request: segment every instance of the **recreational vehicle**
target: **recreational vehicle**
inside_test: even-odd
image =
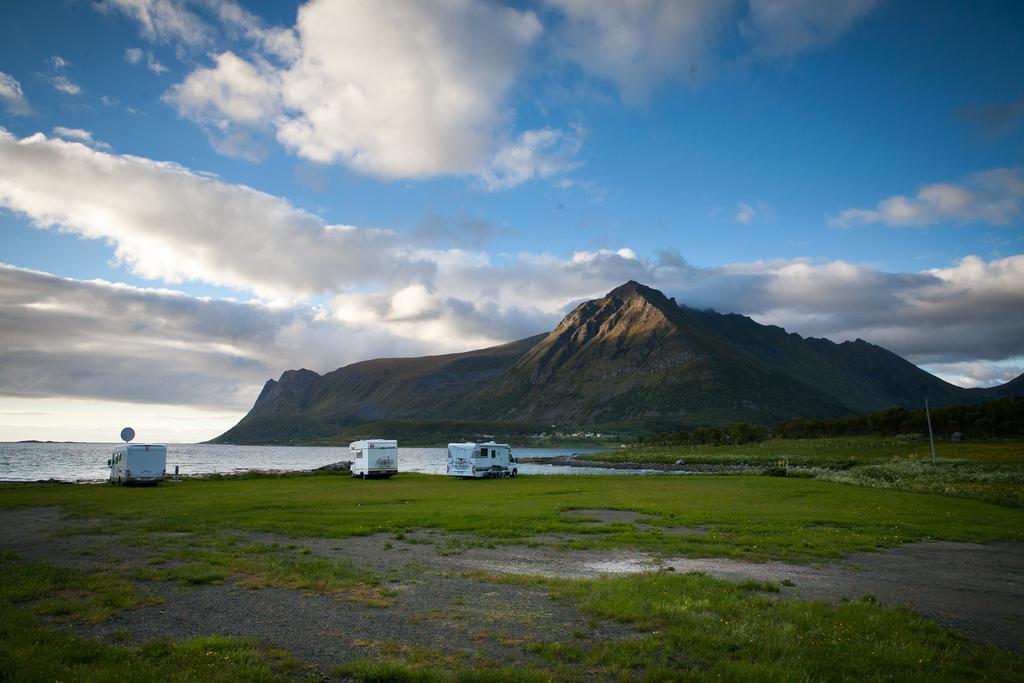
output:
[[[467,478],[506,478],[518,476],[517,463],[511,452],[511,447],[507,444],[498,444],[492,441],[485,443],[449,443],[448,451],[447,473],[452,476]]]
[[[136,484],[140,485],[147,484],[154,485],[163,480],[165,475],[167,450],[165,445],[141,444],[126,443],[114,449],[108,461],[110,482],[127,485]]]
[[[351,476],[362,478],[382,477],[388,478],[398,473],[398,450],[397,441],[374,439],[357,441],[350,444]]]

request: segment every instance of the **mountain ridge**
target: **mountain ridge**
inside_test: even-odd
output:
[[[614,424],[695,426],[739,421],[769,423],[796,417],[818,418],[862,414],[894,406],[913,407],[927,396],[933,405],[964,403],[1024,394],[1024,376],[991,389],[965,389],[945,382],[886,349],[860,339],[839,343],[790,333],[780,327],[762,325],[745,316],[690,308],[641,283],[630,280],[601,297],[578,304],[551,332],[479,350],[437,356],[373,359],[347,365],[322,375],[306,369],[285,371],[279,381],[268,380],[249,414],[214,442],[233,443],[327,439],[359,425],[382,420],[463,420],[528,425],[562,424],[583,427]]]

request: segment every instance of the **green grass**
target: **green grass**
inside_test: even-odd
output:
[[[470,666],[455,668],[436,669],[417,664],[409,664],[398,661],[382,661],[367,658],[345,665],[337,667],[334,671],[335,676],[364,683],[545,683],[557,680],[548,672],[509,667],[489,668]]]
[[[552,582],[554,594],[573,601],[586,613],[631,624],[643,635],[631,640],[605,642],[589,648],[570,643],[535,646],[554,665],[569,661],[572,666],[558,677],[632,678],[640,671],[646,680],[674,679],[750,681],[821,680],[1015,680],[1024,659],[993,647],[974,644],[902,609],[882,608],[869,599],[833,607],[823,602],[773,600],[755,591],[772,586],[738,585],[697,574],[662,573],[584,582]]]
[[[135,571],[136,578],[152,580],[172,580],[188,585],[222,582],[229,577],[234,577],[244,586],[252,588],[275,587],[309,590],[322,593],[340,593],[359,586],[376,585],[379,579],[365,570],[357,570],[351,562],[312,556],[308,549],[274,543],[254,543],[232,534],[198,533],[185,538],[146,533],[136,530],[125,536],[126,542],[159,550],[152,560],[151,566]]]
[[[580,455],[578,459],[612,462],[631,462],[671,464],[681,459],[690,464],[740,464],[769,465],[784,459],[791,465],[835,468],[884,463],[897,458],[915,461],[929,461],[931,456],[928,438],[916,437],[856,437],[801,439],[771,439],[761,442],[733,445],[658,446],[625,449]],[[991,464],[1024,465],[1024,440],[994,440],[986,441],[937,442],[937,457],[944,461],[967,461]]]
[[[392,535],[418,529],[436,529],[453,533],[457,542],[446,553],[473,545],[523,541],[536,534],[576,533],[573,547],[631,548],[666,554],[811,561],[927,538],[968,541],[1024,540],[1024,511],[970,500],[840,485],[808,479],[713,476],[552,476],[470,482],[408,473],[392,480],[367,482],[329,475],[257,479],[190,480],[148,489],[125,489],[120,487],[23,485],[0,487],[0,508],[60,505],[85,518],[100,519],[114,532],[147,536],[156,543],[168,543],[160,532],[190,532],[211,537],[236,531],[272,532],[294,537],[342,537],[383,532]],[[649,514],[650,526],[623,524],[591,526],[560,512],[580,508],[617,508]],[[225,574],[235,573],[231,556],[273,556],[246,552],[244,545],[203,550],[228,554],[223,561],[206,557],[208,566],[220,562]],[[681,536],[664,532],[669,525],[707,529],[707,535]],[[289,566],[269,564],[264,572],[289,574]],[[302,575],[316,567],[299,563],[291,574]]]
[[[818,479],[853,485],[940,494],[980,499],[999,504],[1024,508],[1024,464],[991,464],[966,460],[958,461],[940,461],[933,465],[927,461],[895,460],[889,462],[858,466],[843,470],[827,470],[816,473]]]
[[[47,625],[44,620],[99,622],[122,610],[153,604],[153,599],[138,593],[130,583],[116,576],[88,574],[39,562],[23,563],[8,554],[0,557],[0,681],[72,680],[77,681],[268,681],[292,678],[301,671],[298,663],[284,653],[258,644],[250,639],[207,637],[174,642],[163,640],[149,642],[138,648],[112,646],[75,636]],[[119,634],[113,640],[124,642],[126,634]]]
[[[768,468],[766,473],[812,476],[825,480],[862,486],[931,493],[974,498],[1003,505],[1024,507],[1024,442],[1017,440],[942,442],[937,444],[937,461],[933,466],[928,439],[917,437],[848,437],[811,439],[771,439],[763,442],[729,446],[663,446],[597,453],[578,456],[582,460],[670,464],[682,459],[686,464],[749,465]],[[780,465],[812,468],[801,471],[780,469]]]
[[[396,644],[376,648],[377,657],[361,659],[336,669],[334,674],[362,681],[404,681],[422,683],[454,681],[496,681],[679,680],[712,681],[875,680],[932,681],[1017,680],[1024,658],[996,648],[972,643],[902,609],[883,608],[868,598],[834,607],[824,602],[782,601],[767,597],[780,589],[776,585],[751,582],[738,585],[701,575],[663,573],[586,581],[544,580],[553,598],[569,602],[592,617],[614,620],[632,626],[636,635],[590,643],[586,636],[528,642],[527,650],[540,660],[511,669],[484,666],[441,653],[428,653]]]
[[[533,534],[576,533],[569,545],[594,548],[631,548],[655,553],[811,562],[926,538],[969,541],[1024,540],[1024,510],[973,500],[786,477],[684,476],[557,476],[468,482],[408,473],[392,480],[362,481],[330,475],[174,481],[149,489],[96,486],[21,485],[0,487],[0,509],[58,505],[85,520],[99,520],[124,543],[141,547],[151,560],[134,576],[192,584],[231,580],[255,587],[270,585],[379,599],[396,597],[350,565],[306,552],[301,537],[343,537],[381,532],[398,540],[419,529],[451,532],[455,538],[437,535],[438,550],[453,553],[466,546],[528,541]],[[1020,657],[969,642],[907,612],[861,601],[840,605],[774,599],[780,586],[761,582],[728,583],[702,576],[665,573],[592,581],[565,581],[503,575],[499,580],[545,587],[555,596],[596,619],[613,619],[636,631],[633,637],[593,642],[563,633],[554,643],[535,640],[526,645],[535,663],[511,669],[474,659],[379,644],[364,658],[333,673],[367,681],[673,679],[684,676],[697,680],[1011,680],[1024,664]],[[49,620],[97,621],[152,599],[110,568],[99,576],[1,557],[0,562],[0,680],[268,680],[305,673],[285,655],[250,640],[219,638],[114,646],[87,641],[48,627]],[[647,524],[618,523],[593,526],[563,511],[590,508],[614,508],[644,513]],[[296,538],[295,543],[258,542],[244,532],[271,532]],[[706,535],[681,536],[666,533],[672,525],[705,529]]]
[[[11,553],[0,554],[0,601],[9,604],[17,603],[30,606],[32,612],[59,621],[71,620],[93,623],[101,622],[120,611],[162,603],[159,597],[141,592],[129,581],[120,576],[89,574],[40,562],[19,563]]]

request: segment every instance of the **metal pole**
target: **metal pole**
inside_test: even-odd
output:
[[[933,466],[936,462],[936,458],[934,439],[931,421],[930,420],[930,414],[927,396],[925,399],[926,417],[928,426],[931,451],[931,458]]]

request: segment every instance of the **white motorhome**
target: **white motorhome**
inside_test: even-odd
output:
[[[111,457],[108,461],[110,482],[127,485],[136,484],[150,484],[154,485],[163,480],[165,475],[167,450],[165,445],[124,443],[113,450]]]
[[[492,441],[484,443],[448,443],[447,475],[465,478],[503,478],[516,477],[518,473],[517,463],[508,444],[498,444]]]
[[[398,473],[398,450],[397,441],[393,440],[370,439],[350,443],[351,477],[367,478],[380,477],[388,478]]]

